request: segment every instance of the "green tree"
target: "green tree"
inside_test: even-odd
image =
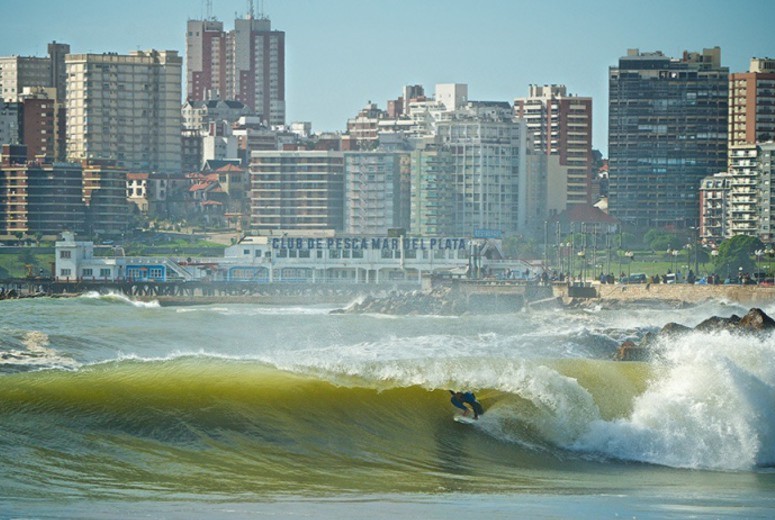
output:
[[[734,276],[740,271],[749,273],[755,270],[755,265],[751,257],[757,249],[763,249],[763,244],[761,240],[755,237],[739,235],[722,242],[718,249],[718,254],[715,258],[714,263],[714,268],[717,273],[721,275],[729,275]]]
[[[659,229],[651,229],[643,236],[644,243],[652,250],[656,252],[666,251],[668,248],[672,249],[679,248],[684,241],[678,237],[675,233],[670,232]]]
[[[503,251],[505,256],[511,258],[539,258],[541,254],[535,240],[516,236],[511,236],[503,239],[502,245]]]

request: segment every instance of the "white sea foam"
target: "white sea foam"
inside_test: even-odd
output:
[[[14,349],[0,353],[0,364],[4,365],[20,367],[51,368],[58,368],[71,369],[79,367],[80,364],[71,358],[63,355],[49,346],[50,342],[48,334],[38,331],[29,331],[24,334],[21,340],[24,349]]]
[[[155,300],[153,301],[145,301],[133,300],[122,293],[114,292],[110,292],[103,294],[96,291],[90,291],[81,295],[80,298],[92,300],[99,300],[109,302],[128,304],[140,308],[159,308],[160,306],[159,302]]]
[[[771,336],[761,338],[733,336],[727,333],[711,334],[694,333],[664,346],[663,359],[657,371],[657,376],[645,392],[635,400],[631,416],[613,421],[596,420],[589,424],[588,431],[567,447],[586,452],[594,452],[617,458],[661,464],[675,467],[744,470],[760,465],[772,465],[775,461],[775,363],[775,345]]]
[[[210,313],[219,314],[225,316],[285,316],[308,315],[327,315],[336,307],[326,306],[302,306],[248,305],[231,305],[229,306],[197,306],[176,308],[175,312],[180,314],[191,313]]]

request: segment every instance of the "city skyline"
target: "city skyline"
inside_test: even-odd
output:
[[[593,98],[593,145],[607,156],[608,70],[632,47],[679,57],[684,50],[701,52],[703,48],[721,47],[721,62],[733,72],[747,71],[750,58],[775,55],[773,42],[760,36],[768,34],[767,20],[775,13],[775,3],[762,0],[736,1],[734,9],[722,0],[671,2],[661,0],[647,4],[604,1],[588,4],[564,1],[544,5],[522,2],[496,2],[474,8],[461,2],[428,1],[418,5],[407,0],[377,3],[340,0],[325,3],[308,0],[255,1],[256,12],[263,10],[276,29],[287,33],[286,91],[287,121],[311,121],[314,132],[344,131],[347,123],[369,100],[384,108],[387,100],[397,97],[405,84],[422,84],[431,92],[434,84],[451,82],[468,83],[471,99],[509,101],[526,96],[530,84],[564,84],[571,94]],[[186,21],[206,15],[204,0],[136,1],[131,4],[85,0],[57,4],[36,0],[12,5],[6,0],[0,0],[0,9],[13,13],[14,24],[7,24],[0,33],[0,55],[46,56],[46,45],[53,40],[70,44],[73,53],[129,52],[140,49],[177,50],[184,55]],[[212,15],[229,24],[236,14],[244,16],[248,3],[243,0],[213,0]]]

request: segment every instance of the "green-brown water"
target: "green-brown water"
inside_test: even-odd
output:
[[[384,518],[407,516],[429,518],[600,517],[766,517],[773,505],[775,369],[770,357],[775,345],[771,337],[742,339],[697,334],[670,346],[653,363],[619,363],[608,360],[613,349],[622,339],[635,338],[670,320],[692,325],[710,315],[745,311],[717,304],[681,311],[650,309],[568,314],[547,313],[450,318],[330,315],[324,307],[279,308],[242,305],[177,309],[135,304],[118,297],[3,302],[0,350],[0,517],[45,518],[247,518],[260,513],[295,517]],[[487,411],[473,426],[454,423],[447,388],[473,388]]]

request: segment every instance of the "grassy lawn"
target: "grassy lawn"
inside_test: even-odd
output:
[[[622,271],[626,275],[637,273],[645,273],[648,277],[657,274],[662,275],[671,272],[680,271],[685,274],[691,269],[695,270],[694,257],[689,265],[685,252],[673,261],[662,254],[635,251],[632,261],[625,257],[617,257],[614,253],[609,260],[605,252],[599,251],[594,266],[590,257],[587,267],[590,277],[596,277],[601,273],[613,273],[616,278]],[[713,263],[707,263],[699,262],[697,272],[698,270],[700,277],[713,271]],[[573,259],[573,272],[578,272],[580,269],[578,259]],[[563,268],[567,271],[567,263]],[[553,259],[555,264],[557,259]]]
[[[32,265],[32,271],[35,276],[39,275],[41,269],[43,269],[43,276],[46,277],[50,276],[51,270],[51,263],[54,262],[54,254],[5,253],[7,254],[0,254],[0,278],[22,278],[27,276],[26,264]]]

